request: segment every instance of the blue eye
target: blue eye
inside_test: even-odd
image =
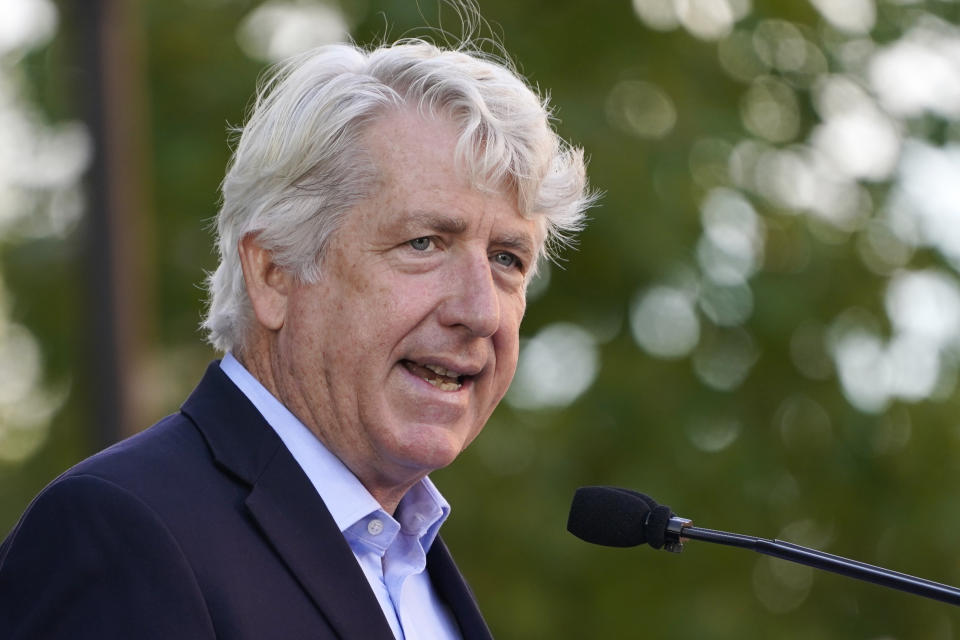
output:
[[[498,265],[509,268],[522,266],[519,259],[514,254],[507,252],[498,252],[493,255],[493,259]]]
[[[429,249],[432,243],[431,238],[427,237],[421,237],[409,241],[409,245],[415,250],[420,251],[425,251]]]

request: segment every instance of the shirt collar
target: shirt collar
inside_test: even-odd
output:
[[[323,500],[341,532],[378,511],[388,518],[381,506],[343,462],[327,449],[315,435],[255,378],[229,351],[220,362],[221,369],[248,398],[282,440]],[[407,492],[398,505],[396,518],[403,532],[419,536],[424,549],[429,549],[450,512],[450,505],[428,477],[424,477]]]
[[[428,550],[437,536],[440,528],[450,514],[450,505],[427,476],[422,481],[413,486],[402,498],[397,508],[396,517],[401,526],[401,531],[407,534],[419,536],[424,549]]]

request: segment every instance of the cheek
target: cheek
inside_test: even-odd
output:
[[[391,280],[383,279],[383,285],[377,288],[371,299],[370,311],[374,314],[376,323],[392,326],[394,332],[410,329],[437,308],[442,303],[444,282],[442,277],[422,278],[395,278]]]
[[[501,394],[505,392],[512,380],[516,370],[518,360],[519,348],[519,338],[516,330],[504,332],[495,339],[496,364],[497,378],[496,384]]]
[[[515,369],[519,348],[519,332],[525,309],[523,302],[514,299],[502,304],[503,313],[500,328],[497,334],[497,344],[498,356],[502,355],[507,360],[512,362]]]
[[[316,312],[313,296],[305,295],[298,295],[292,299],[288,305],[287,315],[279,335],[280,340],[288,357],[295,357],[319,350],[323,348],[325,325]]]
[[[517,366],[519,354],[519,329],[522,316],[522,308],[501,325],[500,329],[494,338],[497,376],[496,386],[501,397],[506,391],[513,379]]]

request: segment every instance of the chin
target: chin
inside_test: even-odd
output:
[[[399,442],[394,450],[394,458],[407,466],[425,470],[428,472],[445,467],[452,463],[466,447],[473,438],[464,438],[462,434],[451,431],[449,427],[423,426],[416,429],[416,437],[403,442]]]

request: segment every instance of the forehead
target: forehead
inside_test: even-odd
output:
[[[409,107],[389,111],[370,125],[364,136],[364,140],[377,180],[375,191],[404,191],[393,195],[421,194],[427,192],[441,193],[458,190],[462,191],[472,187],[457,155],[457,147],[460,135],[456,125],[450,119],[426,117]]]
[[[497,190],[473,184],[457,155],[459,132],[455,124],[448,119],[426,117],[409,108],[390,112],[370,125],[364,136],[365,147],[374,170],[374,179],[370,199],[381,207],[367,213],[375,213],[377,227],[394,226],[407,220],[412,222],[427,221],[444,226],[469,224],[484,219],[487,224],[503,229],[505,233],[528,235],[536,253],[540,253],[545,235],[544,221],[538,216],[531,218],[521,215],[515,193],[511,190]]]

